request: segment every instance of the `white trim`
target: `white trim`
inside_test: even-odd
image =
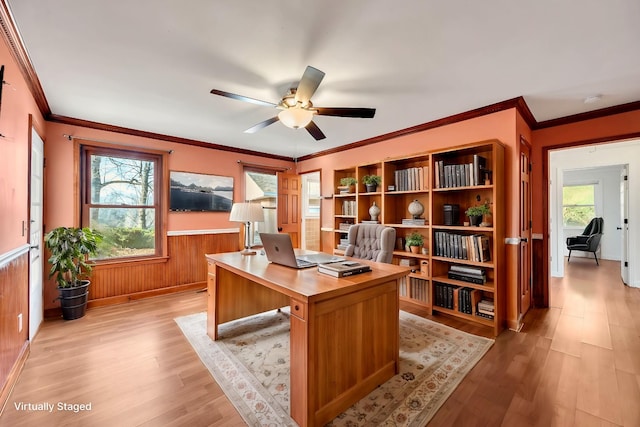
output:
[[[168,231],[166,236],[175,236],[194,235],[217,234],[239,233],[241,228],[228,228],[226,229],[220,229],[198,230],[184,230]]]
[[[335,229],[331,227],[321,227],[321,231],[326,232],[331,232],[335,231]]]
[[[29,244],[25,244],[4,254],[0,254],[0,268],[4,267],[5,265],[21,256],[29,251],[30,246]]]

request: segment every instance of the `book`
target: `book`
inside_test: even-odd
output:
[[[365,264],[360,263],[353,261],[341,261],[343,262],[338,262],[318,265],[318,272],[320,273],[329,275],[335,277],[343,277],[367,272],[371,270],[370,266]]]
[[[487,159],[479,155],[473,155],[473,165],[474,179],[475,185],[484,185],[484,172],[487,166]]]

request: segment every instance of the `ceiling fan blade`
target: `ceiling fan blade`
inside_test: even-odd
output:
[[[217,95],[226,97],[230,98],[263,106],[275,107],[276,104],[264,101],[259,100],[252,98],[223,91],[214,89],[212,89],[210,93]]]
[[[296,101],[301,102],[303,105],[308,103],[308,102],[314,94],[325,75],[325,73],[308,65],[298,85],[295,96]]]
[[[269,119],[259,123],[248,129],[243,132],[245,133],[255,133],[260,130],[280,120],[279,119],[276,115],[275,117]]]
[[[331,116],[345,117],[358,118],[373,118],[375,114],[376,110],[375,108],[334,108],[318,107],[314,107],[313,110],[316,110],[318,115]]]
[[[304,128],[316,139],[314,140],[321,140],[327,138],[324,134],[316,124],[312,121]]]

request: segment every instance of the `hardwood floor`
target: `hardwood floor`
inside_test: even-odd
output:
[[[521,332],[505,331],[498,337],[494,346],[464,380],[431,421],[429,426],[640,426],[640,290],[621,285],[618,262],[602,261],[599,268],[591,259],[574,258],[566,267],[566,278],[551,280],[551,308],[532,309],[525,318],[525,325]],[[141,300],[122,305],[90,309],[84,318],[73,321],[46,321],[33,343],[27,364],[0,417],[0,426],[218,426],[244,426],[242,420],[191,348],[173,320],[177,316],[206,310],[206,293],[189,292]],[[91,403],[91,411],[18,411],[14,405],[21,403]],[[434,320],[445,320],[441,315]]]

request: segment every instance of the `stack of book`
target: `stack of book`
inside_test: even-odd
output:
[[[323,264],[318,264],[318,272],[329,275],[335,277],[344,277],[348,276],[367,272],[372,270],[369,265],[368,265],[353,261],[344,261],[340,262],[336,262]]]
[[[346,222],[342,222],[340,223],[339,224],[339,230],[342,231],[348,232],[348,231],[353,224],[354,223]]]
[[[467,282],[477,284],[486,284],[486,271],[482,268],[469,266],[451,265],[448,272],[448,278]]]
[[[421,167],[412,167],[405,169],[399,169],[394,172],[394,178],[395,182],[394,191],[420,191],[428,189],[428,179],[429,173],[428,166],[423,166]]]
[[[446,166],[442,160],[435,162],[435,188],[446,188],[485,185],[485,176],[487,171],[487,158],[474,154],[472,163],[464,164],[447,164]]]
[[[490,319],[494,319],[494,301],[486,299],[482,299],[478,304],[476,314],[479,316],[484,317]]]
[[[413,258],[400,258],[398,264],[401,266],[408,266],[406,267],[417,265],[417,259]]]
[[[342,211],[342,215],[349,216],[355,216],[356,214],[356,202],[353,200],[345,200],[344,202],[343,200]]]
[[[427,221],[423,218],[413,219],[415,218],[405,218],[403,219],[402,220],[402,225],[421,226],[425,225]]]

